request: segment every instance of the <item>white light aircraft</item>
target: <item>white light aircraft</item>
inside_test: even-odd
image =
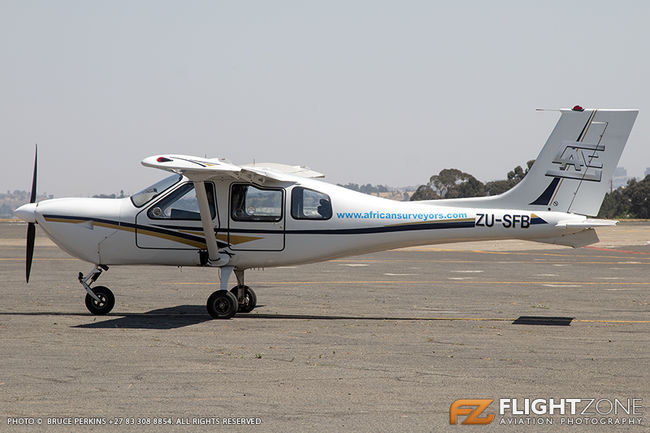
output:
[[[638,112],[634,110],[584,109],[578,106],[571,109],[562,109],[559,120],[538,157],[523,181],[507,192],[497,196],[412,202],[399,202],[363,194],[318,180],[322,174],[303,167],[278,164],[260,164],[236,165],[225,160],[176,155],[151,156],[143,160],[142,165],[172,172],[171,176],[125,199],[67,198],[46,200],[36,203],[36,156],[30,203],[15,210],[16,215],[28,223],[26,277],[29,282],[36,223],[62,250],[95,266],[87,275],[79,274],[79,281],[86,291],[86,306],[91,313],[100,315],[109,313],[116,302],[113,293],[104,286],[91,286],[109,265],[139,265],[209,266],[220,269],[220,287],[207,300],[207,312],[214,318],[229,319],[239,312],[250,312],[256,307],[256,293],[243,281],[246,269],[302,264],[408,246],[479,240],[519,239],[578,247],[598,242],[594,227],[614,225],[616,221],[586,218],[597,214]],[[228,281],[233,271],[238,284],[229,292]]]

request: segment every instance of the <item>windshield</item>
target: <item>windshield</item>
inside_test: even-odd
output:
[[[131,200],[136,207],[140,207],[150,201],[181,180],[182,176],[176,174],[161,180],[154,184],[131,196]]]

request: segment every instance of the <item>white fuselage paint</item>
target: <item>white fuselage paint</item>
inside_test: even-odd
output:
[[[293,182],[269,184],[263,186],[284,188],[282,223],[250,223],[251,231],[247,231],[247,223],[232,221],[229,208],[231,183],[240,183],[224,177],[215,177],[209,180],[215,184],[217,211],[214,222],[218,240],[232,244],[221,249],[231,255],[230,265],[243,269],[249,268],[283,266],[321,261],[334,258],[410,246],[479,240],[556,238],[584,230],[579,228],[566,229],[566,222],[580,223],[586,220],[585,216],[556,212],[535,212],[513,209],[488,209],[438,206],[434,203],[399,202],[359,193],[321,181],[296,177]],[[163,224],[144,225],[142,216],[160,200],[189,180],[185,177],[180,183],[141,208],[135,207],[130,199],[56,199],[39,202],[34,213],[37,223],[58,246],[71,255],[95,264],[116,265],[150,264],[155,265],[201,266],[199,250],[205,250],[201,221],[168,221]],[[329,195],[333,215],[327,220],[295,220],[291,214],[291,191],[298,185]],[[266,237],[274,237],[274,248],[269,248],[264,242]],[[192,234],[192,240],[176,238],[174,232],[183,235]]]

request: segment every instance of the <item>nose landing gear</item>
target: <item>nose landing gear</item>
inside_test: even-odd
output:
[[[90,285],[98,279],[102,272],[108,270],[108,266],[102,265],[96,265],[85,277],[80,271],[78,278],[87,293],[85,300],[85,305],[90,312],[95,315],[106,315],[111,311],[115,303],[115,298],[111,290],[104,286],[97,286],[91,289]]]

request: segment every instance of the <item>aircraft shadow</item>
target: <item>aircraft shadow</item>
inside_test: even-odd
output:
[[[146,313],[121,315],[121,317],[105,321],[75,326],[79,328],[101,328],[108,329],[112,328],[139,329],[173,329],[197,324],[213,320],[206,312],[203,305],[182,305],[174,307],[153,310]],[[323,320],[330,321],[345,320],[368,321],[455,321],[464,319],[440,317],[402,317],[380,316],[332,315],[297,314],[239,313],[234,320],[247,319],[282,320]],[[510,319],[486,319],[488,320],[512,322],[512,324],[535,325],[569,326],[574,318],[566,317],[551,317],[521,316],[514,321]]]
[[[162,330],[179,328],[199,324],[208,321],[213,320],[206,311],[205,306],[193,305],[182,305],[178,306],[153,310],[145,313],[130,313],[124,314],[116,313],[116,318],[81,325],[73,326],[77,328],[100,329],[158,329]],[[111,317],[112,313],[108,315],[103,317]],[[98,321],[101,316],[97,317]]]
[[[207,313],[204,305],[181,305],[173,307],[158,309],[138,314],[131,313],[123,314],[115,313],[116,318],[75,326],[77,328],[100,329],[172,329],[194,325],[213,320]],[[445,320],[441,318],[370,316],[338,315],[290,314],[241,313],[236,316],[234,320],[247,319],[304,320],[326,320],[330,321],[339,320],[393,321],[424,321]]]
[[[207,313],[204,305],[179,305],[179,306],[157,309],[142,313],[115,313],[104,316],[93,316],[88,313],[67,312],[0,312],[0,316],[4,315],[25,316],[80,316],[92,318],[95,322],[73,326],[75,328],[100,329],[174,329],[194,325],[213,320]],[[240,313],[233,320],[246,319],[295,320],[325,320],[329,321],[344,320],[373,321],[440,321],[473,320],[469,319],[440,317],[402,317],[380,316],[330,315],[302,314],[281,314],[253,313],[248,314]],[[521,316],[515,320],[502,318],[484,319],[490,321],[507,321],[513,324],[526,325],[569,326],[574,318],[568,317]],[[101,320],[105,318],[109,320]]]

